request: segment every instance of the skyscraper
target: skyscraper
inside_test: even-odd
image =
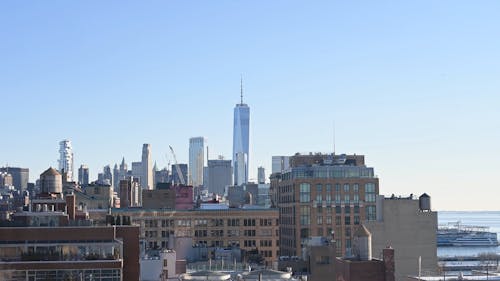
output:
[[[265,168],[263,167],[258,167],[258,183],[260,184],[264,184],[266,180],[265,175]]]
[[[141,185],[143,189],[153,189],[153,176],[151,152],[151,145],[149,144],[143,144],[142,155],[142,175],[140,179]]]
[[[70,140],[62,140],[59,144],[60,148],[59,149],[59,154],[60,154],[58,162],[59,166],[59,171],[62,173],[66,173],[66,178],[65,180],[69,182],[73,181],[73,156],[72,145]]]
[[[232,172],[231,161],[229,160],[217,159],[219,160],[208,160],[207,167],[208,173],[208,192],[218,194],[223,195],[226,187],[232,185]]]
[[[247,104],[243,104],[243,92],[242,79],[241,81],[241,99],[240,103],[235,105],[234,112],[233,139],[233,158],[232,158],[234,170],[234,185],[240,185],[248,182],[249,147],[249,131],[250,109]]]
[[[189,185],[191,185],[195,187],[203,185],[203,178],[204,156],[204,137],[194,137],[189,139],[189,172],[188,181]]]
[[[29,177],[29,169],[27,168],[13,167],[0,167],[0,172],[9,173],[12,177],[12,183],[17,190],[24,191],[27,189]]]
[[[82,164],[78,170],[78,183],[83,186],[85,186],[89,184],[89,169],[87,165],[83,164]]]

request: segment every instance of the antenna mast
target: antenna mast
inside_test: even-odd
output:
[[[336,149],[336,139],[335,124],[335,120],[333,123],[333,155],[335,155]]]
[[[239,104],[243,105],[243,84],[242,75],[241,73],[240,82],[240,89],[241,99],[241,103]]]

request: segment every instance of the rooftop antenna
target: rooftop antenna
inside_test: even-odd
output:
[[[241,73],[240,80],[240,89],[241,99],[241,103],[239,104],[243,105],[243,84],[242,75]]]
[[[335,125],[335,120],[333,123],[333,155],[335,155],[336,149],[336,140]]]

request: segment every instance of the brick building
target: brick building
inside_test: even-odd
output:
[[[306,155],[297,154],[289,158],[290,164],[289,168],[280,173],[272,174],[270,190],[273,205],[279,209],[280,234],[280,256],[301,256],[301,247],[310,236],[325,236],[334,231],[337,237],[337,252],[338,256],[350,255],[352,248],[352,235],[355,227],[365,220],[371,221],[376,219],[376,196],[379,192],[379,181],[374,173],[374,169],[366,166],[364,156],[358,155],[311,154]]]

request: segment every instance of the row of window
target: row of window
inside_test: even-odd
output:
[[[176,221],[172,220],[144,220],[144,226],[147,228],[154,228],[158,227],[158,226],[161,221],[161,227],[174,227]],[[192,222],[195,226],[201,227],[199,226],[209,226],[209,220],[205,219],[196,219],[191,222],[191,220],[180,219],[182,220],[177,220],[177,226],[191,226]],[[241,225],[241,219],[227,219],[227,226],[236,226],[236,227]],[[210,226],[224,226],[224,219],[211,219],[210,222]],[[273,219],[259,219],[260,226],[273,226]],[[256,219],[243,219],[243,226],[256,226]],[[276,226],[278,223],[276,220]]]
[[[345,203],[350,203],[352,197],[353,203],[359,203],[360,198],[358,193],[359,189],[359,185],[354,183],[353,188],[354,194],[349,194],[350,184],[344,184],[344,196],[343,198]],[[299,202],[303,203],[307,203],[311,202],[311,185],[308,183],[301,183],[299,186]],[[374,183],[366,183],[365,186],[365,202],[375,202],[376,189]],[[323,186],[320,184],[316,184],[316,201],[320,204],[323,200]],[[340,184],[336,184],[335,187],[336,190],[335,195],[335,202],[340,204],[342,199],[340,191]],[[327,194],[326,192],[325,200],[327,204],[331,202],[331,185],[327,184],[326,187]]]

